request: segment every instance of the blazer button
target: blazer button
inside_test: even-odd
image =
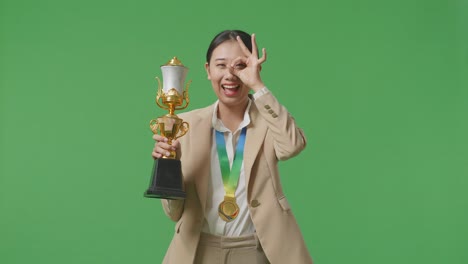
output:
[[[251,201],[251,206],[254,207],[254,208],[259,206],[261,204],[258,202],[259,201],[255,199]]]
[[[267,113],[273,114],[275,112],[271,109],[267,111],[269,112]]]
[[[268,105],[265,105],[264,108],[268,110],[268,109],[272,108]]]

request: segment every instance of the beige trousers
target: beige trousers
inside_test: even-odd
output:
[[[198,246],[195,260],[195,264],[268,264],[270,263],[266,257],[256,235],[252,235],[236,237],[229,237],[210,235],[212,234],[201,233],[199,244]]]

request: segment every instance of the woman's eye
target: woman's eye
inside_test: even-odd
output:
[[[242,63],[238,64],[237,64],[233,67],[237,69],[242,69],[246,68],[246,64]]]
[[[227,65],[223,64],[217,64],[216,66],[220,68],[223,68]]]

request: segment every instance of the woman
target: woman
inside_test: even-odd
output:
[[[277,162],[295,156],[307,145],[302,130],[297,127],[295,121],[265,86],[260,76],[261,66],[266,60],[266,53],[264,48],[259,59],[255,36],[236,30],[228,30],[220,33],[213,39],[208,49],[205,67],[209,80],[218,99],[213,105],[178,115],[191,126],[186,136],[168,146],[167,139],[157,134],[153,137],[156,142],[152,155],[156,159],[168,154],[169,150],[176,150],[182,164],[182,170],[187,198],[183,200],[162,200],[164,211],[172,220],[176,221],[175,234],[164,259],[164,263],[246,263],[313,263],[281,187]],[[251,89],[254,95],[248,95]]]

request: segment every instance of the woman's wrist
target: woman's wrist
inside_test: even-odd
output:
[[[266,85],[262,82],[260,82],[256,84],[251,86],[250,88],[255,92],[257,92],[264,88],[265,86]]]

